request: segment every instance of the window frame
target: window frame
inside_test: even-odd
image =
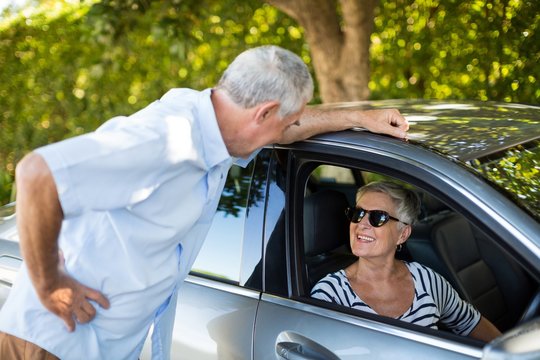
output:
[[[434,169],[403,156],[361,147],[356,148],[346,147],[311,142],[292,147],[289,151],[287,194],[288,203],[287,208],[287,235],[288,239],[287,244],[290,249],[289,257],[291,273],[289,279],[291,283],[291,299],[343,313],[395,326],[423,334],[447,340],[456,341],[466,346],[472,346],[479,349],[486,344],[473,339],[438,330],[428,329],[375,315],[365,313],[359,310],[351,309],[344,309],[339,306],[318,301],[310,298],[306,291],[307,274],[303,261],[303,211],[304,197],[307,180],[314,169],[320,165],[329,165],[347,167],[356,170],[378,173],[404,181],[434,196],[447,204],[456,211],[460,211],[468,221],[487,233],[498,244],[509,251],[509,255],[524,267],[527,262],[527,258],[510,248],[501,238],[502,234],[495,234],[496,230],[490,227],[491,222],[485,221],[466,205],[474,201],[458,191],[453,184],[436,175]],[[538,281],[538,272],[532,276]],[[406,171],[412,168],[416,171]],[[500,228],[500,223],[495,228]]]
[[[239,269],[236,279],[229,279],[219,274],[214,275],[201,269],[192,268],[190,272],[191,276],[212,280],[225,284],[251,288],[245,284],[249,276],[248,271],[253,272],[253,267],[249,265],[255,261],[250,259],[260,258],[262,253],[262,226],[264,220],[266,205],[268,174],[267,175],[269,153],[263,149],[244,170],[250,166],[252,166],[249,177],[245,206],[241,216],[242,225],[240,231],[240,250],[241,252],[238,265]],[[257,172],[262,178],[260,185],[261,197],[258,201],[254,201],[252,194]],[[203,252],[204,248],[204,243],[197,257],[204,256],[208,252]],[[220,195],[220,202],[222,196],[225,188]],[[207,235],[207,238],[210,235],[211,227]],[[230,168],[227,174],[227,177],[230,173]],[[208,243],[205,237],[205,244]]]

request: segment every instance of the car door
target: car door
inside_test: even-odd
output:
[[[262,250],[262,227],[266,187],[267,157],[264,151],[245,168],[234,165],[230,171],[210,230],[189,275],[179,290],[172,344],[171,359],[250,359],[252,354],[252,334],[260,296],[261,272],[254,270],[260,261]],[[150,341],[148,339],[142,355],[143,359],[151,359]]]
[[[15,221],[15,203],[0,207],[0,309],[7,298],[22,262],[19,248],[17,232]]]
[[[477,359],[482,357],[484,344],[478,341],[461,337],[442,331],[422,328],[394,320],[346,309],[330,304],[322,304],[309,298],[305,283],[306,264],[302,261],[303,233],[301,204],[309,189],[306,183],[308,176],[316,167],[310,163],[348,166],[355,163],[360,168],[413,183],[435,191],[462,210],[466,214],[471,213],[471,221],[479,221],[505,235],[509,244],[513,243],[510,232],[490,219],[481,219],[482,204],[476,204],[472,194],[466,193],[461,184],[450,184],[448,177],[454,171],[430,166],[431,157],[436,155],[415,149],[409,149],[407,144],[398,144],[396,148],[388,145],[353,149],[323,142],[319,144],[315,141],[280,150],[280,158],[287,158],[286,162],[275,162],[274,174],[281,174],[282,178],[270,178],[270,183],[283,183],[281,195],[268,198],[268,207],[281,208],[285,215],[283,228],[279,236],[273,235],[273,239],[279,238],[283,242],[281,254],[270,251],[270,237],[265,237],[265,264],[280,264],[282,272],[286,273],[286,281],[281,277],[273,279],[267,278],[266,285],[282,281],[281,285],[273,287],[283,290],[266,289],[261,298],[255,326],[254,359],[397,359]],[[524,259],[532,257],[532,253],[523,253]],[[458,179],[461,173],[456,165]],[[523,251],[517,245],[515,251]],[[534,266],[537,275],[538,265]]]
[[[383,320],[369,315],[360,317],[351,313],[327,306],[323,307],[315,301],[296,295],[299,284],[294,274],[302,269],[295,269],[299,255],[295,250],[294,241],[295,224],[298,220],[291,204],[297,199],[303,199],[306,189],[301,185],[293,195],[294,183],[306,177],[301,172],[295,170],[299,160],[298,154],[291,151],[283,151],[275,157],[283,159],[286,155],[288,161],[274,162],[269,181],[269,187],[274,188],[274,193],[269,193],[267,208],[274,208],[273,213],[281,212],[286,215],[283,227],[266,228],[266,232],[273,235],[265,237],[265,264],[272,266],[272,270],[266,272],[266,289],[261,298],[255,328],[254,359],[364,359],[426,358],[471,359],[480,357],[481,349],[471,345],[441,338],[429,333],[420,333],[400,324],[394,320]],[[271,243],[277,239],[282,242],[281,246]],[[284,272],[285,277],[275,275]],[[277,247],[282,249],[276,252]]]

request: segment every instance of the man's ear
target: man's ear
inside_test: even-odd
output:
[[[281,104],[277,101],[269,101],[263,103],[259,105],[257,110],[255,114],[256,121],[258,124],[264,122],[264,121],[278,112],[280,105]]]

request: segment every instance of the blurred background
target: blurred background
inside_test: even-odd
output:
[[[112,116],[131,114],[157,99],[172,87],[208,88],[214,85],[230,61],[243,50],[259,45],[276,44],[299,54],[309,66],[316,82],[316,93],[312,103],[400,98],[467,99],[535,104],[540,103],[540,0],[267,0],[168,0],[100,0],[79,1],[57,0],[4,0],[0,8],[0,205],[14,200],[13,182],[15,165],[26,153],[39,146],[93,130]]]

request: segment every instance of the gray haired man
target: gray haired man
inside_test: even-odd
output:
[[[313,82],[306,66],[298,56],[274,45],[247,50],[232,62],[215,88],[198,91],[187,89],[171,89],[159,100],[128,117],[123,116],[112,118],[95,131],[40,148],[27,155],[17,166],[17,217],[21,249],[24,261],[20,274],[0,315],[0,358],[21,359],[24,351],[35,351],[34,358],[51,359],[137,359],[150,328],[155,327],[152,334],[154,357],[168,358],[177,291],[187,275],[206,236],[230,167],[234,163],[246,163],[257,150],[268,144],[293,142],[320,133],[358,127],[403,138],[408,128],[406,120],[395,110],[322,112],[305,108],[313,93]]]

